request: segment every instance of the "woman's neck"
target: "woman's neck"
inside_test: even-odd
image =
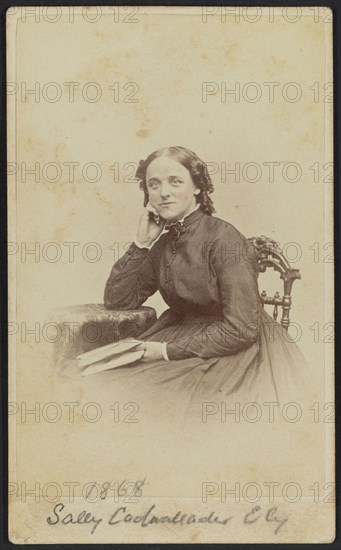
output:
[[[194,207],[190,209],[187,213],[180,218],[178,217],[173,218],[169,220],[168,219],[168,223],[173,223],[178,221],[180,222],[184,221],[184,219],[195,211],[200,207],[200,203],[197,203]]]

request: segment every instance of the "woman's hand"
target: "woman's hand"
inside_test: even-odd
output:
[[[133,350],[135,351],[145,350],[145,354],[141,357],[140,361],[144,362],[148,362],[165,359],[162,352],[163,344],[159,342],[147,341],[142,343]]]
[[[155,222],[150,210],[149,211],[147,206],[144,210],[139,222],[138,230],[136,240],[137,238],[138,243],[149,248],[159,236],[164,228],[165,220],[159,217],[159,225]]]

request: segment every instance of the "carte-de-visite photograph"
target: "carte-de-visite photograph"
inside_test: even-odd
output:
[[[9,540],[22,544],[73,543],[322,543],[334,540],[334,405],[333,76],[332,11],[326,7],[289,7],[183,6],[16,6],[7,10],[9,355]]]

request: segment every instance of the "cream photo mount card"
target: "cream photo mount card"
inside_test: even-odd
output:
[[[333,11],[326,6],[91,6],[12,6],[7,11],[9,379],[9,540],[16,544],[197,543],[329,543],[335,539],[334,398],[333,85]]]

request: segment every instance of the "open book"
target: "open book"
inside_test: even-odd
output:
[[[134,349],[143,341],[129,339],[106,345],[82,354],[77,357],[79,367],[82,368],[87,367],[82,371],[82,375],[84,376],[119,367],[135,362],[143,356],[145,350],[138,350]]]

